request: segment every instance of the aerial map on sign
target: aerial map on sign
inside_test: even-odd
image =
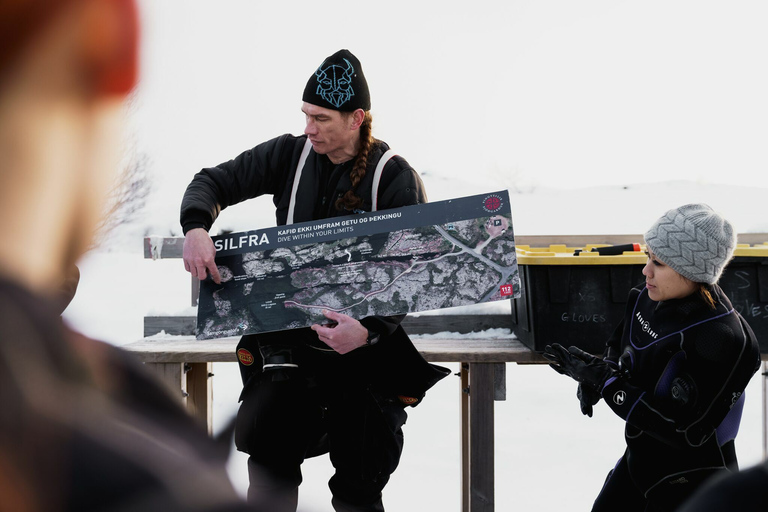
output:
[[[218,286],[209,279],[202,284],[198,312],[198,338],[205,339],[304,327],[323,321],[322,310],[331,310],[359,318],[374,315],[394,315],[506,299],[518,294],[520,286],[507,193],[500,193],[383,211],[214,238],[222,284]],[[442,223],[419,225],[423,220]],[[295,244],[304,239],[312,242]]]

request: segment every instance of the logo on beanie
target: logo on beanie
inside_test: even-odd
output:
[[[254,362],[254,358],[252,354],[247,350],[242,348],[237,351],[237,356],[239,360],[243,365],[248,366],[252,365]]]
[[[347,59],[343,59],[347,65],[346,69],[338,65],[330,65],[323,69],[319,68],[315,74],[318,84],[316,93],[326,101],[335,107],[338,108],[351,99],[354,95],[354,91],[351,83],[355,71],[353,66]]]

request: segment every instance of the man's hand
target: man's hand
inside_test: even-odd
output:
[[[345,354],[354,350],[367,344],[368,330],[358,321],[347,315],[326,310],[323,312],[324,316],[336,324],[326,326],[317,324],[310,326],[317,334],[319,339],[340,354]]]
[[[186,234],[183,249],[183,257],[185,269],[190,272],[193,277],[204,280],[209,273],[215,283],[220,284],[221,278],[217,267],[214,260],[216,251],[212,241],[207,231],[201,227],[189,230]]]
[[[607,363],[575,346],[571,346],[567,350],[560,344],[547,345],[542,355],[551,362],[550,366],[558,372],[571,377],[578,382],[586,384],[599,393],[607,380],[613,375],[614,371]]]

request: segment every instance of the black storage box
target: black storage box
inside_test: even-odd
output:
[[[575,345],[591,353],[601,354],[608,338],[621,320],[630,288],[645,281],[641,271],[647,261],[643,252],[626,253],[616,256],[602,256],[589,252],[591,246],[587,246],[582,254],[574,255],[575,248],[552,246],[546,249],[519,246],[517,255],[521,282],[521,297],[512,300],[513,332],[523,344],[536,351],[543,351],[546,345],[557,342],[566,346]],[[741,245],[736,249],[734,258],[726,268],[719,283],[737,310],[742,314],[756,334],[762,353],[768,353],[768,245],[749,246]]]
[[[737,247],[734,258],[725,269],[719,283],[721,287],[730,299],[734,307],[746,320],[757,336],[761,353],[768,353],[768,245],[760,245],[751,247]]]
[[[601,354],[609,337],[623,316],[629,290],[644,280],[642,273],[646,260],[645,253],[637,252],[613,256],[603,256],[590,252],[589,246],[577,256],[573,254],[576,249],[563,246],[549,246],[549,250],[535,249],[519,246],[517,255],[521,284],[521,296],[512,300],[512,317],[514,333],[523,344],[536,351],[543,351],[547,344],[559,343],[565,346],[575,345],[589,352]]]

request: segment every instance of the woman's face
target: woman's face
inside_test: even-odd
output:
[[[650,298],[655,301],[663,301],[682,298],[686,297],[694,292],[698,285],[694,282],[684,277],[657,258],[650,249],[647,250],[648,260],[642,272],[646,279],[646,287]]]

